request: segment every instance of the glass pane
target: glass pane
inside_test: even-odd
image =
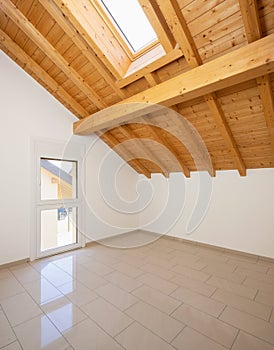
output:
[[[41,251],[60,247],[75,243],[78,241],[77,236],[76,220],[77,212],[77,208],[65,208],[61,207],[57,209],[41,210]]]
[[[77,197],[76,189],[77,189],[77,161],[69,161],[41,158],[40,161],[41,192],[41,200],[73,199]]]
[[[157,39],[156,35],[142,8],[137,0],[101,0],[106,9],[108,13],[118,28],[121,34],[128,43],[131,48],[133,52],[137,52],[151,43]]]

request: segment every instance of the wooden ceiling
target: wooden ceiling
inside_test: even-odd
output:
[[[162,173],[166,177],[171,172],[183,172],[188,178],[197,168],[193,156],[181,141],[172,134],[172,130],[180,126],[174,126],[166,113],[151,113],[143,107],[146,103],[160,104],[174,110],[193,125],[203,139],[211,160],[213,168],[210,174],[214,176],[216,171],[237,169],[243,177],[246,173],[246,169],[274,167],[274,105],[273,101],[274,77],[274,2],[270,0],[139,0],[159,38],[160,44],[134,60],[125,53],[120,42],[113,34],[110,26],[105,25],[96,6],[97,0],[0,0],[0,48],[81,120],[74,125],[75,134],[89,134],[95,131],[110,147],[114,148],[136,171],[150,177],[152,173]],[[141,104],[134,112],[126,110],[125,103]],[[138,137],[144,141],[136,144],[124,142]],[[106,107],[121,106],[112,114]],[[145,124],[150,120],[154,121],[154,126]],[[163,153],[163,147],[170,151]]]

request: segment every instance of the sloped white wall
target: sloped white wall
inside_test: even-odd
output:
[[[30,207],[31,195],[33,188],[33,175],[31,167],[33,150],[32,149],[32,139],[47,139],[67,141],[72,134],[72,124],[77,119],[54,98],[2,52],[0,52],[0,94],[1,98],[0,109],[1,128],[0,133],[1,146],[0,197],[0,265],[30,257],[30,229],[35,213]],[[96,152],[89,153],[87,157],[87,186],[88,196],[91,196],[93,209],[99,208],[104,210],[105,204],[103,198],[98,195],[97,181],[99,169],[99,161],[104,155],[109,153],[109,161],[106,169],[109,174],[113,173],[113,167],[123,164],[122,160],[100,140],[96,144]],[[97,236],[102,236],[121,232],[121,230],[100,222],[87,211],[87,218],[85,228],[87,233]],[[131,186],[131,180],[134,184],[138,180],[138,175],[125,165],[118,176],[120,184],[125,183],[125,196],[132,199],[136,194],[135,185]],[[115,223],[120,222],[119,227],[133,228],[137,221],[136,217],[117,213],[114,209],[108,208],[107,215],[109,222]],[[83,138],[79,137],[78,142],[89,144],[91,138]]]
[[[209,201],[206,192],[203,198],[204,202],[202,207],[208,208],[203,218],[201,207],[192,223],[200,223],[193,232],[188,232],[189,221],[196,206],[196,202],[199,191],[199,173],[192,173],[190,179],[185,179],[182,174],[172,174],[167,181],[160,175],[153,175],[151,182],[154,188],[155,197],[140,215],[140,224],[143,228],[154,232],[161,233],[218,246],[274,258],[274,169],[256,169],[247,171],[247,177],[240,177],[236,171],[225,171],[217,172],[217,177],[212,179],[212,193]],[[150,221],[163,211],[163,213],[155,222]],[[174,195],[173,187],[178,190]],[[168,201],[170,195],[173,199]]]

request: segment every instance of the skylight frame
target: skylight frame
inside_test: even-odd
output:
[[[109,28],[116,39],[120,44],[124,51],[132,62],[139,58],[139,57],[153,49],[157,46],[161,44],[158,38],[156,33],[155,33],[157,38],[156,40],[150,43],[141,49],[135,52],[131,49],[132,45],[130,44],[128,39],[126,39],[126,36],[120,33],[123,33],[121,29],[113,17],[105,7],[103,1],[99,0],[91,0],[96,7],[97,10],[100,15],[103,19],[106,24]]]

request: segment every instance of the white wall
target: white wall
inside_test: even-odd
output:
[[[274,258],[274,169],[248,170],[246,177],[240,177],[236,171],[227,171],[217,172],[217,177],[212,179],[212,193],[206,214],[197,228],[192,233],[187,233],[188,223],[194,209],[199,189],[199,173],[192,173],[190,179],[185,179],[182,174],[171,174],[170,179],[166,180],[160,175],[153,175],[152,180],[154,191],[158,195],[143,212],[140,217],[140,224],[146,229],[154,232],[163,233],[173,236],[246,252]],[[164,207],[164,212],[160,218],[152,223],[148,224],[148,219],[155,217]],[[168,187],[170,188],[170,194],[173,198],[167,205]],[[177,221],[173,227],[169,227],[168,223],[174,221],[175,217],[179,217]],[[173,193],[172,187],[177,188],[177,194]],[[178,215],[181,209],[183,210],[182,215]]]
[[[33,153],[33,139],[47,139],[67,141],[72,133],[72,125],[76,118],[53,97],[2,52],[0,50],[0,94],[1,98],[0,109],[1,128],[0,133],[1,147],[0,198],[0,265],[30,257],[30,233],[31,223],[36,212],[31,210],[30,204],[33,187],[32,159]],[[96,144],[97,153],[88,156],[87,189],[92,197],[96,191],[96,184],[94,179],[98,177],[98,159],[110,149],[101,141]],[[100,224],[93,218],[89,217],[86,226],[87,232],[100,235],[118,231],[104,224]],[[120,175],[120,181],[127,183],[128,179],[134,180],[135,173],[127,166]],[[112,150],[109,155],[112,160],[108,167],[108,174],[112,173],[111,167],[121,160]],[[120,227],[124,220],[127,227],[132,226],[127,214],[119,215]],[[116,221],[117,214],[116,210],[108,210],[109,221]],[[105,206],[96,193],[96,200],[92,204],[100,208]],[[78,142],[88,142],[89,138],[78,137]],[[129,186],[130,197],[133,187]],[[90,180],[94,186],[90,190]],[[136,218],[132,217],[132,221],[136,222]]]

